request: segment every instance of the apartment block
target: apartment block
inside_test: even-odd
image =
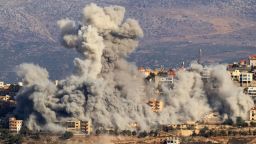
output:
[[[22,120],[18,120],[14,117],[10,117],[9,120],[9,130],[12,132],[20,133],[18,132],[21,130],[23,122]]]

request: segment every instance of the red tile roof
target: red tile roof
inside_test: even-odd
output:
[[[250,54],[249,59],[256,59],[256,54],[252,55],[251,56]]]
[[[247,61],[243,59],[238,62],[243,63]]]

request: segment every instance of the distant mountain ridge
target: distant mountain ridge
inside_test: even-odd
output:
[[[59,41],[60,32],[56,25],[56,21],[62,18],[68,17],[79,18],[82,8],[87,4],[93,2],[103,6],[112,5],[120,5],[125,7],[127,12],[126,16],[132,17],[138,19],[145,33],[145,37],[141,41],[140,48],[129,58],[141,66],[147,66],[156,67],[161,65],[168,66],[178,66],[181,61],[189,62],[197,57],[199,47],[203,48],[208,59],[205,58],[205,62],[225,62],[244,57],[251,53],[256,53],[255,47],[256,43],[255,39],[256,27],[256,1],[252,0],[221,0],[223,1],[215,0],[142,0],[52,0],[47,1],[35,0],[0,0],[0,58],[5,59],[1,62],[0,75],[0,79],[15,81],[14,67],[23,62],[30,62],[37,63],[49,69],[52,79],[59,79],[65,77],[72,69],[71,63],[76,54],[74,51],[63,49]],[[234,53],[228,53],[224,51],[231,51]],[[189,55],[186,51],[190,51]]]

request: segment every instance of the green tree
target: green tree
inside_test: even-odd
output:
[[[71,132],[66,131],[66,132],[62,134],[61,138],[64,139],[69,139],[73,137],[73,133]]]
[[[245,127],[249,125],[240,117],[237,117],[236,120],[236,125],[240,127]]]
[[[32,135],[30,134],[32,133],[26,126],[22,126],[22,127],[19,133],[24,136]]]
[[[221,136],[227,136],[227,132],[225,130],[221,130],[220,133]]]
[[[132,131],[132,136],[136,136],[137,134],[137,132],[136,131]]]
[[[209,127],[205,127],[201,129],[200,128],[199,135],[206,137],[208,137],[208,133],[207,133],[209,129],[207,128]]]
[[[253,133],[253,135],[256,135],[256,130],[254,130]]]
[[[255,127],[256,127],[256,122],[250,122],[250,126]]]
[[[148,133],[145,131],[141,132],[140,132],[138,136],[138,138],[143,138],[148,136]]]
[[[229,118],[227,119],[222,123],[225,125],[233,125],[234,123],[232,119]]]
[[[96,135],[100,135],[101,133],[101,132],[98,128],[95,132]]]
[[[22,140],[22,136],[18,134],[19,135],[9,135],[9,136],[6,141],[6,143],[11,144],[21,144],[23,139]]]

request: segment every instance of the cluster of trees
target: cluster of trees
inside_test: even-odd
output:
[[[240,117],[237,117],[236,119],[236,123],[234,123],[232,119],[226,119],[223,124],[227,125],[231,125],[241,127],[248,127],[249,126],[248,123],[244,122],[246,121],[244,120]],[[255,122],[251,122],[250,125],[250,126],[255,127],[256,125],[256,123]]]
[[[64,139],[69,139],[73,137],[73,133],[68,131],[67,131],[63,133],[60,138],[66,140]]]
[[[156,129],[155,131],[153,130],[149,132],[145,131],[137,132],[138,131],[125,130],[121,131],[115,130],[107,130],[101,129],[103,130],[97,129],[95,132],[96,135],[103,135],[105,134],[119,136],[117,135],[126,136],[136,136],[140,138],[146,137],[149,136],[154,136],[154,137],[159,135],[159,133]]]
[[[1,128],[0,131],[0,143],[12,144],[16,143],[14,144],[18,144],[22,143],[22,135],[18,134],[14,134],[10,133],[8,129],[5,129]]]
[[[199,133],[200,134],[194,134],[194,136],[202,136],[206,137],[217,136],[245,136],[254,135],[255,137],[256,133],[256,130],[253,131],[249,129],[250,130],[245,131],[247,130],[223,130],[225,129],[219,130],[210,130],[206,127],[205,127],[201,129]]]

